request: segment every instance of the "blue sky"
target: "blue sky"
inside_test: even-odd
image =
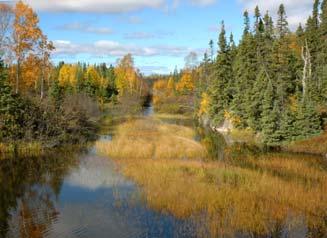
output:
[[[36,10],[40,18],[40,24],[42,29],[55,44],[56,50],[53,56],[53,62],[63,61],[72,63],[79,61],[93,63],[105,62],[109,64],[114,62],[125,54],[130,53],[134,55],[136,65],[144,74],[157,73],[168,73],[176,67],[180,68],[184,67],[184,59],[187,54],[192,51],[196,52],[201,59],[210,39],[216,40],[218,36],[219,23],[224,19],[228,33],[233,32],[236,41],[240,38],[243,23],[242,14],[245,9],[252,10],[257,3],[265,13],[266,9],[274,13],[282,1],[276,0],[266,1],[262,0],[133,0],[24,0]],[[305,19],[310,13],[312,0],[284,0],[289,16],[290,25],[294,26]]]

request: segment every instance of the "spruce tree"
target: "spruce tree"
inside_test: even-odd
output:
[[[321,5],[321,14],[320,19],[321,21],[319,29],[319,52],[317,56],[317,74],[316,85],[317,85],[315,93],[316,95],[316,101],[321,104],[326,104],[327,102],[327,1],[325,0],[324,0]]]
[[[24,113],[22,101],[20,99],[19,95],[14,95],[12,89],[12,88],[9,84],[7,75],[6,70],[1,59],[0,60],[0,141],[8,140],[13,139],[20,139],[22,135],[21,124],[24,123],[22,117]]]
[[[230,89],[229,89],[228,85],[230,85],[230,80],[232,80],[232,69],[231,64],[230,49],[226,39],[226,33],[224,23],[222,21],[221,30],[219,37],[218,45],[219,49],[215,67],[215,78],[212,87],[210,91],[211,101],[210,110],[210,115],[214,122],[220,124],[224,119],[224,112],[228,107],[231,99],[229,93]]]
[[[282,38],[289,33],[288,23],[286,13],[285,8],[283,4],[282,3],[279,7],[278,13],[277,24],[277,33],[279,38]]]
[[[278,142],[275,137],[275,133],[277,129],[277,120],[279,115],[278,114],[275,101],[274,98],[274,89],[271,81],[269,81],[266,89],[264,94],[263,107],[263,111],[261,117],[262,130],[263,138],[264,143],[270,146],[276,145]]]
[[[237,50],[237,54],[233,63],[234,81],[234,95],[231,104],[231,109],[234,114],[241,119],[241,123],[238,125],[240,128],[244,128],[248,126],[247,122],[249,118],[248,119],[247,107],[251,99],[250,97],[252,88],[255,81],[257,68],[256,62],[257,56],[256,47],[254,47],[255,43],[255,39],[250,31],[249,24],[250,24],[249,17],[247,11],[244,14],[244,29],[242,38]]]

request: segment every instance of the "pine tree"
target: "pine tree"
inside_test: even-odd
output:
[[[278,128],[277,125],[278,116],[278,112],[276,104],[274,98],[274,89],[271,81],[269,81],[266,89],[264,94],[263,107],[262,118],[261,116],[262,131],[264,143],[270,146],[274,146],[278,143],[278,139],[276,139],[275,134]]]
[[[214,60],[214,44],[213,40],[210,40],[209,42],[210,56],[211,62],[215,61]]]
[[[321,5],[321,15],[320,17],[321,21],[319,29],[319,41],[320,39],[318,50],[319,48],[319,52],[317,56],[317,74],[316,85],[317,85],[315,93],[316,93],[316,101],[320,103],[326,103],[327,101],[327,1],[325,0],[324,0]]]
[[[279,7],[278,13],[277,24],[277,33],[279,38],[283,38],[285,36],[289,33],[288,23],[286,13],[285,8],[283,4],[282,3]]]
[[[294,123],[295,130],[296,132],[293,138],[293,140],[298,140],[305,139],[305,138],[319,134],[321,131],[321,122],[313,104],[312,101],[306,100],[302,100],[299,102],[299,106],[296,115],[296,119]]]
[[[256,78],[256,62],[257,56],[256,47],[254,47],[254,38],[249,29],[249,19],[248,14],[246,11],[244,14],[244,32],[240,43],[237,50],[237,54],[233,63],[234,85],[234,93],[233,98],[231,104],[231,110],[235,115],[241,119],[241,124],[240,122],[239,127],[244,128],[248,126],[247,123],[248,119],[247,106],[249,105],[251,90]]]
[[[310,68],[310,72],[314,72],[313,73],[310,79],[308,87],[312,94],[310,95],[316,98],[316,93],[318,89],[317,86],[317,78],[318,80],[317,71],[317,59],[319,52],[319,41],[320,43],[319,34],[319,0],[315,0],[314,3],[313,9],[312,16],[309,17],[307,21],[304,37],[305,38],[302,43],[302,47],[304,47],[308,46],[308,50],[310,55],[310,63],[311,61]]]
[[[250,33],[250,20],[248,11],[245,11],[243,15],[244,17],[244,28],[243,35],[246,35]]]
[[[6,70],[1,59],[0,60],[0,141],[6,140],[17,139],[21,138],[23,131],[22,133],[21,127],[21,123],[23,123],[22,117],[24,113],[23,105],[20,99],[19,95],[14,95],[11,87],[9,84],[7,75]]]
[[[274,33],[274,24],[271,16],[270,16],[268,11],[267,11],[264,17],[264,25],[265,33],[265,37],[271,40],[273,39]]]
[[[211,100],[210,111],[210,115],[215,123],[221,123],[224,118],[224,111],[228,108],[230,101],[230,97],[229,93],[230,89],[229,89],[228,85],[230,85],[230,80],[232,80],[232,71],[230,53],[230,49],[227,43],[224,22],[222,22],[221,29],[219,36],[218,46],[219,46],[218,56],[217,57],[215,71],[215,79],[213,83],[212,87],[210,91]]]
[[[52,100],[57,109],[59,108],[63,100],[64,94],[64,89],[59,85],[59,81],[57,80],[55,80],[52,84],[49,91],[50,91],[50,97]]]

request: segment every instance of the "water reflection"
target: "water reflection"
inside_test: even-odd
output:
[[[62,155],[50,155],[45,157],[21,158],[0,161],[0,238],[15,237],[108,237],[195,237],[194,225],[189,221],[177,219],[170,215],[159,213],[151,210],[143,203],[142,195],[134,184],[119,174],[115,165],[107,159],[96,156],[91,148],[88,153],[79,154],[72,153],[68,156]]]
[[[122,175],[116,165],[106,158],[97,156],[93,146],[85,152],[68,151],[52,153],[46,156],[9,159],[0,160],[0,238],[23,237],[29,238],[48,237],[134,237],[138,238],[155,237],[193,237],[284,238],[289,237],[310,238],[325,238],[327,234],[327,214],[325,205],[327,190],[327,163],[319,158],[305,155],[275,154],[261,154],[256,148],[242,144],[228,145],[223,136],[201,127],[195,127],[197,132],[195,139],[206,146],[210,159],[208,163],[197,162],[189,164],[185,161],[175,161],[164,175],[167,182],[148,197],[130,180]],[[193,121],[173,119],[165,122],[194,127]],[[153,165],[140,164],[136,166],[139,170],[154,171]],[[167,202],[172,194],[166,193],[171,188],[177,189],[175,201]],[[195,211],[190,216],[184,217],[178,216],[178,210]],[[100,136],[99,141],[110,141],[114,138],[110,134]],[[199,212],[196,207],[204,208]],[[152,114],[151,109],[145,115]],[[169,206],[176,208],[170,210]]]

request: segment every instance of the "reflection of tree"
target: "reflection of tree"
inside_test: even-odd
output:
[[[5,237],[11,229],[10,225],[19,226],[19,232],[21,237],[41,237],[40,234],[46,230],[56,216],[55,202],[56,198],[59,194],[64,177],[72,166],[76,163],[76,158],[67,155],[55,154],[45,156],[24,158],[6,159],[0,161],[0,237]],[[11,220],[13,224],[9,224]]]
[[[20,199],[19,204],[17,210],[19,211],[18,218],[18,223],[19,229],[20,237],[25,238],[34,238],[43,237],[43,235],[47,230],[56,218],[58,213],[56,210],[53,197],[53,192],[51,188],[46,185],[40,187],[30,188],[30,191],[25,192],[24,196]]]

